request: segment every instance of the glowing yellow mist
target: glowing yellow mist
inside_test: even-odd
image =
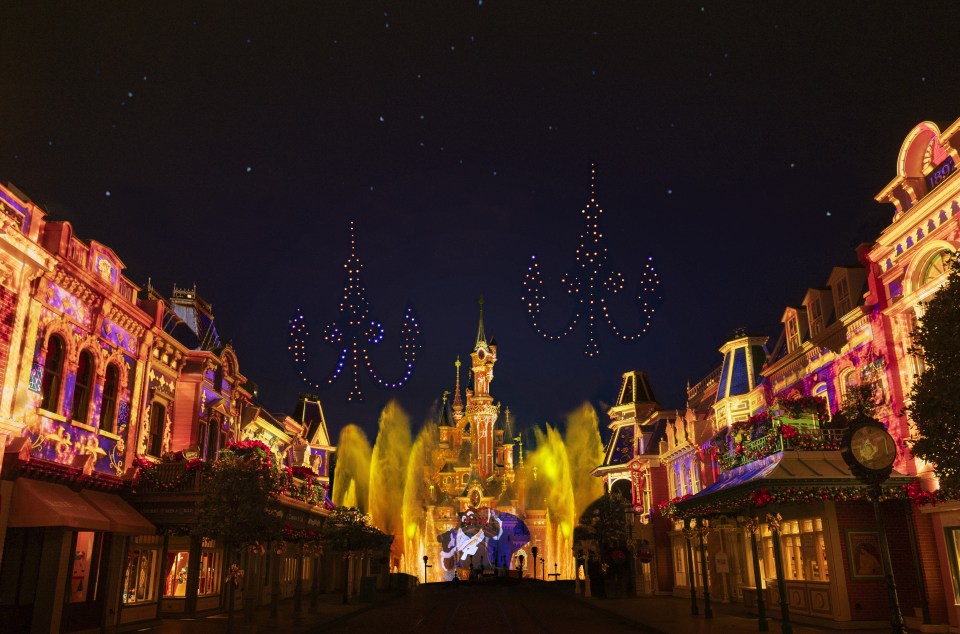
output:
[[[379,420],[379,428],[372,455],[369,474],[368,510],[373,524],[389,535],[403,536],[402,516],[402,508],[408,460],[411,450],[411,436],[409,418],[396,401],[390,401],[384,409]],[[394,541],[394,551],[402,547]]]
[[[575,517],[574,525],[588,505],[603,495],[603,481],[590,473],[603,462],[603,446],[600,436],[598,416],[592,405],[585,402],[580,408],[568,415],[564,442],[568,457],[570,477],[574,496]]]
[[[542,507],[547,510],[548,523],[544,545],[546,552],[542,555],[549,570],[557,562],[559,572],[566,578],[571,578],[573,567],[572,546],[573,528],[576,523],[576,509],[567,448],[559,431],[547,423],[545,431],[535,429],[536,450],[530,453],[529,465],[537,469],[537,481],[530,489],[526,505],[530,508]]]
[[[425,511],[430,501],[430,484],[426,475],[434,467],[432,457],[439,443],[439,434],[437,426],[427,422],[418,434],[409,455],[403,496],[402,521],[404,529],[403,536],[406,569],[401,571],[417,576],[420,574],[426,536],[421,533],[424,527]]]
[[[339,506],[357,507],[364,512],[368,511],[367,503],[369,487],[371,452],[369,441],[361,428],[352,424],[344,427],[340,433],[337,452],[337,459],[332,496],[333,503]]]

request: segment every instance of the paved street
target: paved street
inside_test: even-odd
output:
[[[386,602],[330,627],[314,630],[342,634],[389,630],[398,633],[454,633],[459,634],[482,633],[611,632],[635,632],[644,630],[612,614],[597,610],[574,596],[571,588],[569,593],[558,592],[549,584],[520,584],[505,581],[501,583],[488,583],[472,586],[453,586],[449,584],[429,584],[408,595]]]

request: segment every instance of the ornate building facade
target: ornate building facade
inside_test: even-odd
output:
[[[258,403],[256,386],[240,373],[236,352],[217,335],[211,307],[192,289],[177,289],[166,299],[150,287],[140,288],[124,275],[124,264],[109,246],[77,237],[70,222],[54,221],[15,187],[0,188],[0,437],[3,448],[0,464],[0,620],[13,631],[72,631],[156,620],[161,614],[215,611],[226,606],[221,585],[228,554],[215,540],[186,536],[200,509],[204,475],[192,465],[209,464],[229,442],[251,437],[264,439],[281,463],[315,469],[316,483],[326,488],[328,459],[333,450],[318,401],[302,398],[294,417],[267,414]],[[277,560],[277,591],[292,591],[294,577],[317,578],[317,567],[294,566],[291,555],[245,555],[251,581],[237,595],[267,601],[273,584],[260,582],[269,556]],[[307,504],[293,498],[282,500],[292,529],[316,528],[328,510],[324,504]]]
[[[923,371],[922,361],[911,353],[911,332],[923,315],[923,302],[939,289],[960,243],[960,181],[956,177],[958,155],[952,144],[960,123],[943,126],[924,121],[909,132],[898,153],[895,178],[875,198],[895,207],[892,222],[875,241],[857,248],[857,262],[834,267],[822,286],[809,288],[799,304],[785,308],[781,338],[767,354],[763,339],[734,339],[723,346],[724,365],[688,391],[688,413],[672,425],[659,457],[668,470],[669,499],[660,510],[673,520],[672,553],[678,591],[687,595],[692,584],[702,600],[706,585],[715,600],[741,601],[752,607],[765,600],[769,615],[783,600],[795,620],[882,623],[888,614],[876,528],[863,489],[838,454],[842,431],[831,418],[851,400],[857,388],[868,387],[877,406],[876,415],[894,439],[898,450],[892,478],[886,482],[882,512],[893,547],[891,555],[902,610],[908,624],[929,631],[952,631],[960,626],[960,507],[955,500],[924,505],[938,485],[933,468],[912,456],[909,442],[917,433],[908,415],[909,395],[916,376]]]

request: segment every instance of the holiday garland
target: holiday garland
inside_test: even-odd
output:
[[[134,463],[137,468],[137,478],[142,482],[146,481],[150,487],[156,490],[165,492],[179,490],[195,472],[203,471],[204,462],[199,458],[184,460],[183,454],[178,452],[172,462],[184,462],[184,469],[178,472],[173,479],[165,480],[160,477],[161,466],[164,462],[157,463],[143,458],[135,458]]]
[[[661,502],[654,509],[663,516],[676,519],[713,515],[738,513],[764,507],[771,504],[807,503],[823,501],[845,502],[870,500],[869,492],[861,487],[839,486],[813,486],[809,487],[760,487],[753,490],[712,502],[705,500],[681,510],[677,504],[687,500],[694,496],[688,495]],[[903,500],[920,506],[958,499],[960,491],[939,489],[931,492],[923,490],[918,483],[884,487],[881,492],[880,501]]]

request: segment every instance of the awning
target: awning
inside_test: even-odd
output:
[[[9,520],[9,527],[64,527],[81,530],[110,531],[112,522],[79,495],[63,485],[20,477],[15,480],[14,485]]]
[[[739,507],[749,506],[754,502],[750,495],[764,487],[770,491],[788,489],[795,491],[813,490],[824,491],[837,488],[863,490],[865,486],[854,476],[838,451],[800,451],[792,450],[774,453],[722,473],[715,483],[695,494],[676,502],[675,506],[681,515],[712,514],[737,511]],[[887,489],[907,485],[915,480],[894,470],[882,486]]]
[[[80,496],[92,505],[109,520],[111,526],[110,531],[115,533],[129,535],[154,535],[157,531],[155,526],[151,523],[124,500],[117,495],[89,490],[81,490]]]

